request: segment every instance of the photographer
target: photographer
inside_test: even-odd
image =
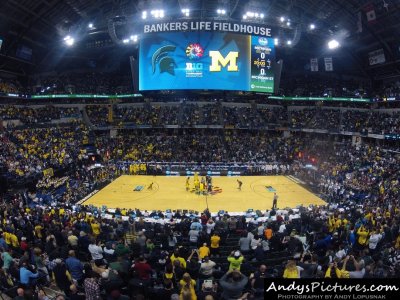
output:
[[[200,274],[200,278],[208,279],[208,278],[212,277],[216,264],[215,262],[210,260],[209,257],[210,256],[205,256],[200,265],[200,269],[199,274]]]
[[[103,259],[103,250],[102,246],[104,246],[100,241],[96,243],[96,239],[94,238],[92,238],[89,247],[88,245],[88,249],[92,257],[92,258],[97,266],[100,266],[104,264]]]
[[[199,291],[199,295],[198,299],[201,300],[205,300],[207,296],[209,299],[211,295],[212,297],[212,299],[218,299],[218,295],[217,291],[218,289],[218,285],[211,280],[205,280],[202,285],[202,288],[200,292]]]
[[[241,251],[232,251],[230,255],[227,259],[230,263],[229,268],[230,271],[235,270],[239,270],[240,272],[240,267],[244,259],[243,255],[239,252]]]
[[[238,270],[230,270],[220,279],[219,283],[223,290],[221,297],[221,298],[226,300],[237,299],[241,297],[244,289],[249,279]]]
[[[263,295],[264,291],[264,279],[267,278],[268,278],[267,270],[267,266],[263,264],[259,268],[255,273],[251,274],[249,279],[250,279],[252,289],[255,291],[256,295]]]

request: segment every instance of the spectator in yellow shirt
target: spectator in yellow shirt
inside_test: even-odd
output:
[[[11,246],[11,238],[10,233],[6,231],[5,233],[4,231],[4,237],[5,241],[8,246]]]
[[[97,223],[94,219],[91,224],[92,231],[94,236],[97,237],[99,234],[100,236],[100,227],[99,223]]]
[[[11,244],[14,249],[14,250],[18,250],[19,248],[19,241],[17,237],[14,233],[12,233],[10,234]]]
[[[199,248],[199,259],[202,259],[206,256],[210,256],[210,249],[207,245],[207,243],[203,243],[203,246]]]
[[[38,239],[42,239],[43,235],[42,234],[43,227],[39,224],[37,224],[34,229],[35,231],[36,236]]]
[[[195,291],[196,281],[193,279],[191,277],[189,273],[185,273],[184,272],[183,277],[179,282],[179,283],[181,290],[180,295],[180,299],[186,299],[197,300],[197,296]]]
[[[214,232],[212,236],[211,237],[211,243],[210,247],[211,252],[211,256],[219,256],[219,244],[221,239],[217,232]]]
[[[179,260],[180,262],[181,267],[185,269],[186,269],[186,262],[184,258],[180,257],[179,252],[177,249],[175,252],[174,250],[174,253],[170,258],[172,264],[174,264],[174,263],[175,260]]]
[[[363,226],[361,226],[358,230],[357,232],[358,238],[357,242],[361,247],[365,247],[368,243],[369,231]]]
[[[283,278],[288,278],[292,279],[296,278],[300,278],[300,272],[304,269],[296,265],[296,262],[293,260],[289,260],[284,270]]]

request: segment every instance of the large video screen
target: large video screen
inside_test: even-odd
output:
[[[179,89],[212,90],[233,90],[274,93],[274,63],[275,55],[274,40],[270,38],[222,32],[175,32],[173,33],[154,33],[145,35],[141,40],[139,54],[139,90],[143,91],[152,90],[174,90]]]

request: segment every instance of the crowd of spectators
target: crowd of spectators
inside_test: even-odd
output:
[[[372,116],[369,120],[370,129],[372,133],[383,134],[396,134],[400,133],[400,113],[398,112],[391,112],[393,113],[385,112],[380,112],[379,117],[372,115]]]
[[[75,123],[70,125],[47,128],[41,128],[13,129],[5,133],[1,133],[2,141],[0,157],[0,164],[6,167],[10,176],[28,177],[33,175],[42,173],[45,169],[52,168],[57,168],[73,164],[80,154],[81,145],[87,137],[88,132],[84,125]]]
[[[41,123],[49,122],[52,120],[57,120],[61,118],[70,118],[81,119],[81,116],[78,107],[58,107],[49,105],[45,106],[34,107],[20,106],[5,105],[0,107],[0,119],[5,120],[13,120],[17,119],[26,124]]]
[[[110,110],[109,106],[105,105],[87,105],[86,108],[86,112],[89,119],[92,124],[96,126],[104,126],[109,125],[110,117]]]
[[[380,109],[345,109],[325,107],[279,106],[260,106],[256,108],[245,106],[221,106],[217,104],[211,104],[203,106],[198,106],[194,104],[148,105],[95,105],[91,104],[84,107],[91,124],[95,126],[141,126],[162,127],[166,125],[177,125],[187,127],[202,125],[215,125],[226,128],[249,129],[261,129],[267,127],[285,127],[289,125],[295,129],[321,129],[333,132],[342,131],[379,134],[400,134],[400,112]],[[43,105],[37,106],[0,105],[0,119],[5,121],[12,120],[18,120],[23,123],[8,123],[8,126],[29,126],[37,124],[60,123],[85,121],[84,115],[82,115],[78,107]]]
[[[317,75],[299,75],[292,78],[287,78],[285,73],[281,76],[287,80],[281,80],[281,84],[279,92],[281,95],[298,97],[302,96],[307,97],[337,97],[368,98],[370,95],[372,90],[369,84],[360,82],[360,81],[351,79],[345,80],[334,77],[328,77]]]
[[[89,130],[82,123],[59,127],[4,130],[0,136],[0,162],[12,175],[24,177],[40,173],[49,168],[65,167],[71,171],[62,178],[43,178],[33,191],[17,194],[1,204],[0,217],[1,286],[3,290],[20,297],[30,298],[33,293],[40,299],[47,299],[43,288],[52,282],[59,289],[61,299],[175,299],[263,299],[263,277],[304,278],[345,278],[400,277],[400,252],[398,191],[400,170],[395,153],[373,144],[352,144],[351,140],[293,134],[285,138],[280,134],[266,131],[214,130],[185,129],[181,133],[171,130],[123,131],[113,138],[100,134],[95,135],[93,142],[102,166],[79,162],[86,158],[81,146],[88,138]],[[326,206],[269,209],[240,216],[210,214],[207,210],[200,215],[190,216],[180,212],[159,212],[131,211],[121,208],[105,212],[100,208],[81,206],[77,203],[95,188],[112,180],[126,171],[117,166],[118,160],[145,163],[155,161],[255,163],[262,164],[277,162],[283,174],[294,175],[318,187],[321,194],[327,201]],[[327,128],[334,127],[339,110],[314,109],[289,110],[293,126],[310,126],[317,129],[320,122]],[[146,115],[156,125],[160,119],[178,120],[178,113],[173,117],[166,116],[167,108],[142,107],[130,111],[126,108],[115,111],[115,118],[129,114],[136,115],[134,122]],[[215,108],[184,105],[188,123],[212,122],[217,118]],[[344,112],[342,125],[361,130],[365,124],[372,124],[371,112],[349,110]],[[107,124],[109,110],[108,106],[87,106],[86,110],[91,121],[97,124]],[[258,111],[265,123],[280,121],[281,107]],[[37,195],[55,191],[60,196],[48,202]],[[316,168],[307,170],[294,166],[311,161]],[[394,115],[383,118],[392,131]],[[241,114],[241,108],[224,109],[223,112]],[[254,122],[239,116],[241,126]],[[44,108],[42,113],[51,113],[53,108]],[[75,110],[67,110],[62,114],[74,114]],[[243,112],[251,112],[253,108],[245,107]],[[1,114],[10,115],[8,107]]]
[[[117,94],[128,94],[132,92],[131,79],[129,76],[124,76],[120,74],[110,73],[101,73],[97,72],[95,73],[73,73],[59,74],[52,76],[37,78],[31,82],[31,86],[36,87],[37,92],[41,94],[106,94],[110,95]]]
[[[203,124],[212,125],[217,125],[221,124],[220,117],[220,110],[218,105],[208,104],[210,105],[206,105],[202,106],[202,112],[203,118],[202,122]]]
[[[290,121],[291,127],[296,128],[310,128],[311,125],[308,125],[312,122],[313,122],[316,117],[316,110],[313,108],[304,108],[306,109],[296,110],[291,110],[290,113]]]
[[[340,112],[339,110],[327,109],[320,109],[316,111],[316,116],[314,120],[309,124],[312,128],[317,129],[325,129],[331,131],[335,131],[339,130],[340,122]]]
[[[182,119],[182,125],[187,126],[196,125],[201,124],[203,117],[201,114],[201,107],[198,106],[194,104],[183,104],[182,111],[183,116]]]
[[[397,198],[399,169],[393,156],[374,145],[352,146],[347,143],[326,143],[313,146],[325,157],[318,171],[321,191],[330,195],[328,205],[291,208],[280,207],[238,216],[210,214],[207,210],[200,215],[194,216],[177,211],[169,212],[118,209],[108,211],[109,218],[99,208],[78,206],[66,193],[56,206],[38,205],[26,205],[32,196],[17,195],[9,202],[3,203],[0,211],[1,223],[0,241],[2,269],[0,275],[4,290],[29,298],[33,293],[45,300],[44,287],[52,281],[59,291],[59,299],[166,299],[264,299],[263,278],[377,278],[398,277],[400,273],[400,242]],[[112,172],[105,169],[94,169],[91,177],[87,175],[84,180],[95,182]],[[354,190],[361,187],[369,195],[363,199],[354,198]],[[282,141],[282,148],[276,147],[276,153],[289,147]]]
[[[280,161],[285,162],[293,159],[297,152],[300,151],[305,144],[301,139],[284,139],[275,134],[261,132],[256,134],[245,132],[231,131],[233,132],[220,130],[212,133],[206,132],[201,134],[193,131],[187,131],[183,134],[179,134],[167,131],[154,133],[139,133],[135,134],[131,132],[122,133],[112,140],[104,136],[100,136],[96,138],[96,146],[100,154],[105,156],[108,152],[110,156],[119,159],[126,159],[135,161],[174,162],[184,161],[197,163],[200,162],[208,163],[213,162],[223,162],[227,163],[244,162],[254,164],[258,163]]]
[[[116,122],[128,123],[132,123],[138,125],[149,125],[154,123],[156,121],[152,118],[150,110],[148,107],[139,106],[141,107],[131,107],[133,106],[125,107],[120,107],[116,106],[112,109],[114,109],[114,117]]]
[[[128,94],[132,93],[132,77],[128,75],[122,75],[118,73],[85,72],[75,73],[70,72],[51,75],[40,76],[30,80],[27,86],[22,85],[17,79],[0,78],[0,93],[22,93],[32,90],[37,94],[106,94],[110,95],[117,94]],[[327,77],[313,74],[292,76],[288,74],[283,74],[280,87],[276,94],[288,96],[323,97],[345,97],[362,98],[374,97],[378,99],[393,98],[399,97],[400,93],[399,82],[385,83],[380,87],[372,89],[370,84],[351,79],[340,79],[336,77]]]
[[[24,90],[24,89],[18,80],[0,78],[0,93],[12,93],[12,94],[20,92]]]
[[[152,115],[153,125],[157,126],[170,125],[178,125],[179,121],[179,106],[160,106],[152,105],[151,109]]]

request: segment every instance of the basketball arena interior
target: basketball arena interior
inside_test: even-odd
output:
[[[395,0],[3,0],[0,9],[0,299],[105,299],[181,299],[185,300],[242,299],[300,299],[289,289],[278,293],[270,284],[335,282],[341,284],[365,283],[364,299],[389,299],[389,295],[372,293],[371,282],[400,289],[397,280],[400,276],[400,165],[400,3]],[[357,295],[350,290],[330,295],[314,286],[316,290],[304,292],[301,299],[335,299]]]

